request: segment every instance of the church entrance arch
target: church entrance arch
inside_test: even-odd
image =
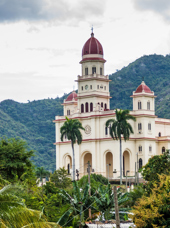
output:
[[[112,178],[113,176],[113,156],[111,152],[107,152],[106,155],[106,177],[108,178]]]
[[[84,155],[84,175],[87,175],[88,174],[87,170],[88,166],[88,162],[90,162],[91,168],[92,171],[92,154],[88,152]]]
[[[129,171],[128,175],[130,175],[130,155],[128,151],[126,151],[128,150],[124,151],[123,156],[123,176],[126,176],[126,171],[128,170]]]
[[[64,164],[65,169],[69,170],[68,171],[68,174],[70,174],[72,169],[72,159],[70,155],[66,155],[64,161],[65,159]]]

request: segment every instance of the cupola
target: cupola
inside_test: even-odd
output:
[[[103,48],[100,42],[94,37],[94,33],[92,31],[91,36],[86,42],[83,47],[82,52],[82,59],[80,63],[84,62],[85,61],[97,61],[95,60],[105,62],[107,61],[103,58]]]
[[[77,94],[74,90],[67,98],[65,101],[66,102],[68,102],[73,101],[71,102],[77,101]]]
[[[135,94],[138,93],[153,93],[150,89],[145,83],[143,80],[142,82],[138,87],[135,92]]]

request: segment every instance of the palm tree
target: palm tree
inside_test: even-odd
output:
[[[121,136],[123,136],[125,141],[129,139],[130,134],[134,132],[133,131],[131,124],[127,122],[127,120],[131,120],[135,121],[136,119],[135,117],[129,114],[129,110],[117,110],[116,108],[116,119],[111,119],[107,120],[106,125],[106,127],[110,127],[110,135],[112,138],[120,141],[120,184],[122,184],[122,143]]]
[[[44,169],[44,167],[37,167],[36,171],[36,175],[39,179],[40,177],[41,185],[42,187],[43,185],[43,178],[48,177],[50,176],[50,172]]]
[[[82,140],[82,135],[79,129],[85,130],[82,125],[80,121],[77,119],[70,119],[67,117],[66,116],[66,120],[63,125],[60,129],[61,137],[61,141],[63,141],[63,138],[66,137],[67,137],[68,140],[71,140],[71,143],[73,155],[73,181],[75,181],[75,158],[74,149],[74,145],[76,142],[77,140],[78,145],[81,144]]]
[[[12,193],[16,192],[13,190],[16,190],[20,188],[19,186],[9,185],[7,185],[0,189],[0,227],[5,228],[34,228],[50,228],[54,227],[58,228],[59,227],[56,223],[52,223],[48,222],[46,218],[41,211],[34,210],[27,208],[25,204],[24,205],[24,200]]]

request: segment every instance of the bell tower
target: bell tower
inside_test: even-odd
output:
[[[81,66],[82,64],[82,69],[81,76],[79,75],[76,81],[78,82],[78,93],[77,97],[78,101],[78,108],[81,113],[98,111],[102,111],[110,109],[110,103],[109,80],[110,82],[109,77],[108,75],[104,75],[104,65],[106,61],[103,57],[103,50],[102,46],[98,40],[94,37],[94,34],[92,30],[91,36],[86,42],[83,47],[82,52],[82,59],[80,62]]]

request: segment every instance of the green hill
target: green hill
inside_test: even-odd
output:
[[[67,97],[67,93],[63,97],[54,99],[47,99],[25,103],[19,103],[12,100],[5,100],[0,103],[0,136],[15,137],[19,137],[27,141],[30,148],[36,150],[36,155],[33,159],[37,166],[43,166],[49,170],[55,170],[55,147],[53,144],[55,141],[55,127],[53,121],[56,115],[63,115],[63,108],[61,105],[63,99]],[[141,82],[143,77],[146,84],[155,92],[156,97],[156,113],[159,117],[168,118],[170,119],[170,58],[169,54],[165,57],[160,55],[150,55],[148,56],[143,56],[114,74],[110,75],[111,82],[110,83],[110,92],[112,97],[111,102],[111,109],[119,108],[132,110],[132,98],[129,97]]]

